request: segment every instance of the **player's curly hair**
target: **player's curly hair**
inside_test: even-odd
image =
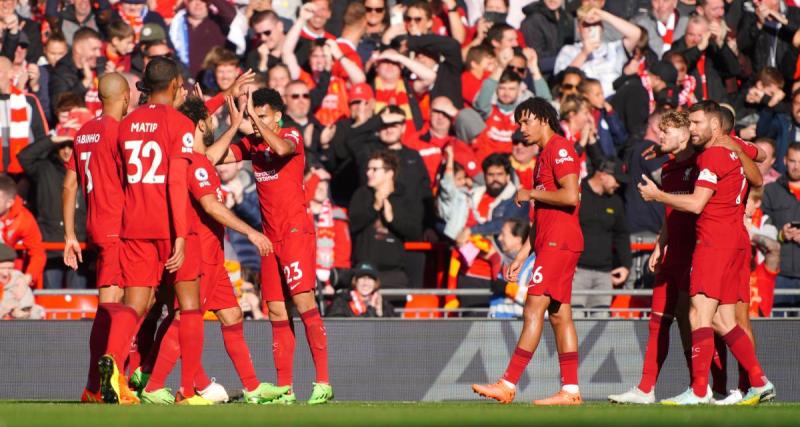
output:
[[[678,129],[683,128],[688,129],[690,125],[687,112],[672,110],[664,113],[661,117],[658,126],[660,130],[665,131],[669,128],[676,128]]]
[[[190,119],[195,126],[201,121],[206,120],[209,116],[209,112],[203,100],[196,96],[192,95],[187,97],[183,104],[177,110]]]
[[[261,107],[267,105],[274,111],[284,112],[285,105],[281,96],[278,92],[273,89],[267,88],[262,88],[252,92],[253,107]]]
[[[538,97],[533,97],[524,101],[517,106],[514,114],[515,122],[519,123],[524,115],[530,115],[537,119],[546,123],[554,133],[561,135],[562,131],[560,125],[558,112],[556,110],[548,101]]]

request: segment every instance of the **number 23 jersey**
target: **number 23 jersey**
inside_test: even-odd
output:
[[[121,121],[118,134],[119,150],[123,165],[124,206],[122,224],[121,237],[129,239],[171,239],[170,215],[167,186],[170,164],[177,159],[190,163],[194,139],[194,125],[188,118],[170,106],[158,104],[147,104],[139,107],[128,115]],[[185,187],[178,191],[188,191]]]

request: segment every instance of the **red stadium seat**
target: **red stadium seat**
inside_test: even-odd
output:
[[[36,296],[36,303],[44,308],[45,312],[45,319],[50,320],[69,320],[90,319],[94,318],[98,303],[98,297],[94,295],[68,294],[60,295],[40,295]]]

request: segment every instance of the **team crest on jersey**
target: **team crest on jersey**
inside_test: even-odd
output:
[[[567,150],[562,148],[558,152],[559,157],[566,157],[568,156],[568,152]]]
[[[193,151],[194,138],[192,134],[187,132],[183,135],[182,140],[182,145],[181,152],[184,153],[192,153]]]
[[[690,167],[685,170],[683,180],[685,181],[689,181],[691,176],[691,171],[692,173],[693,168]]]
[[[199,182],[199,186],[202,188],[210,185],[208,172],[203,168],[199,168],[195,170],[195,177]]]

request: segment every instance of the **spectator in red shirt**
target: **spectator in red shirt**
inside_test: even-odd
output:
[[[467,52],[465,62],[465,70],[462,74],[462,94],[465,105],[465,107],[472,108],[483,81],[491,75],[497,65],[496,59],[491,49],[484,45],[479,45],[470,48]]]
[[[131,65],[131,55],[135,46],[134,38],[135,34],[131,26],[124,22],[120,21],[116,21],[107,26],[107,32],[108,42],[105,46],[105,55],[108,60],[105,67],[105,72],[115,72],[113,71],[125,72],[130,71]]]
[[[0,243],[6,244],[12,248],[21,243],[26,256],[18,259],[15,263],[16,269],[21,270],[32,279],[32,284],[40,289],[42,285],[41,280],[46,260],[45,251],[42,242],[42,236],[33,214],[25,208],[22,199],[17,196],[17,187],[13,180],[8,175],[2,174],[0,178],[0,226]]]

